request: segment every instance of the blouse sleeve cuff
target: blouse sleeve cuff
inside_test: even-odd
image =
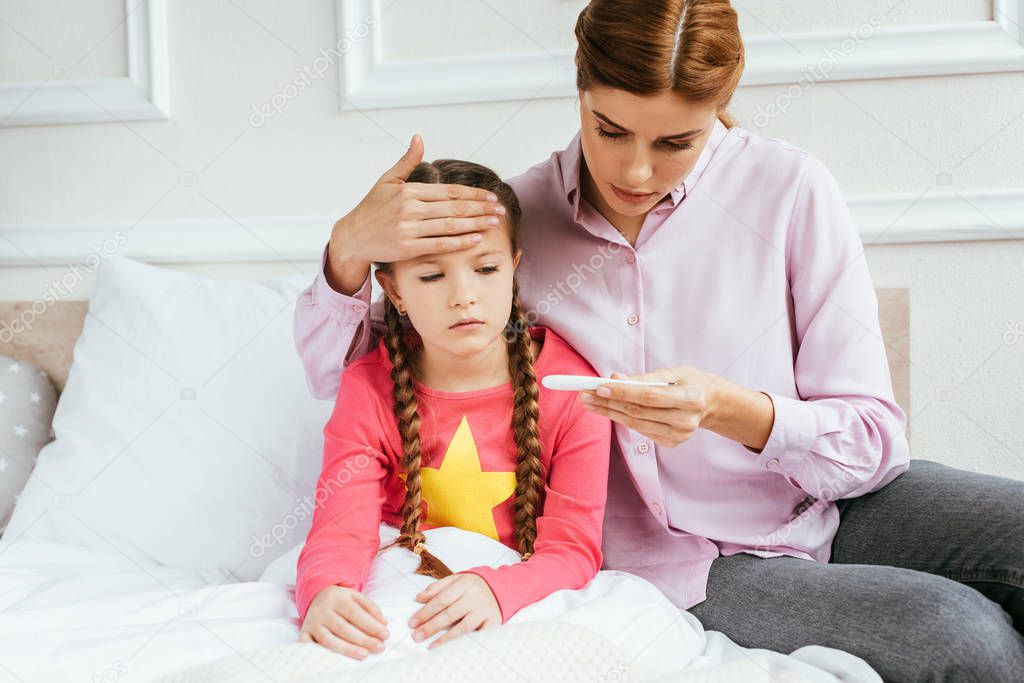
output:
[[[811,405],[806,401],[783,396],[773,392],[762,392],[770,398],[774,407],[774,421],[768,440],[760,453],[749,447],[744,445],[749,452],[757,455],[756,461],[761,469],[776,472],[784,476],[796,471],[805,462],[816,434],[817,422]]]
[[[366,313],[369,309],[372,290],[371,277],[368,275],[360,289],[352,296],[345,295],[333,289],[329,284],[326,277],[327,255],[328,246],[325,246],[321,262],[321,267],[316,276],[313,289],[313,305],[318,306],[323,306],[334,319],[345,324],[357,324],[363,321]]]

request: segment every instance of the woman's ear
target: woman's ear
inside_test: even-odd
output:
[[[522,255],[522,249],[517,249],[517,250],[514,256],[513,263],[513,270],[517,269],[520,263]]]
[[[400,311],[404,310],[402,303],[402,299],[398,291],[393,278],[379,269],[375,270],[375,277],[387,296],[395,307]]]

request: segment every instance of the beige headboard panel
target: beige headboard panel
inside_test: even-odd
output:
[[[5,324],[0,325],[0,354],[34,361],[48,373],[59,390],[63,389],[71,362],[73,345],[81,331],[87,308],[86,301],[57,302],[39,316],[33,315],[31,302],[0,303],[0,318]],[[909,415],[909,294],[907,289],[877,289],[882,333],[887,347],[887,353],[897,402]],[[11,331],[16,319],[20,322],[31,321],[30,328],[12,336]]]
[[[39,304],[33,309],[33,302],[0,303],[0,354],[22,360],[31,360],[45,370],[59,391],[63,390],[71,363],[73,346],[81,332],[88,305],[87,301],[56,302],[44,310],[40,315],[36,315]]]

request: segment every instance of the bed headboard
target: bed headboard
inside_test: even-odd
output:
[[[45,370],[59,392],[63,390],[71,363],[74,344],[81,332],[88,306],[88,301],[67,301],[54,303],[39,312],[39,302],[0,302],[0,354],[20,360],[30,360]]]
[[[56,302],[36,316],[32,302],[0,303],[0,355],[33,361],[47,372],[59,391],[63,390],[71,362],[74,343],[81,332],[88,305],[86,301]],[[910,414],[909,357],[909,291],[903,288],[876,288],[882,334],[885,341],[896,401],[905,411]],[[15,321],[27,329],[17,334],[11,334]]]

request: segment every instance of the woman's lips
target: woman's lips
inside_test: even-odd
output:
[[[630,203],[642,203],[650,199],[655,193],[637,194],[630,193],[621,189],[614,185],[611,185],[614,193],[621,200]]]

